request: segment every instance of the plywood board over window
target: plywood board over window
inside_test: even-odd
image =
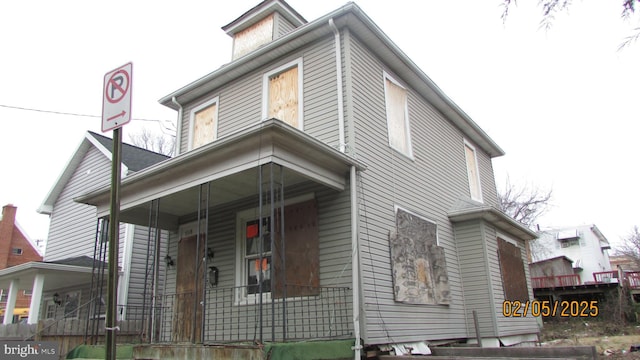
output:
[[[474,147],[465,141],[464,145],[465,153],[465,157],[467,169],[470,192],[471,199],[482,202],[482,195],[480,182],[476,152]]]
[[[191,117],[192,126],[191,135],[191,150],[212,142],[217,138],[218,110],[218,98],[215,98],[197,107],[192,110]]]
[[[385,94],[387,118],[389,144],[391,147],[408,156],[412,156],[411,149],[411,145],[409,131],[409,124],[407,102],[408,97],[406,89],[401,86],[398,82],[392,79],[389,75],[385,74],[384,79]]]
[[[269,78],[269,110],[268,114],[269,118],[276,118],[285,122],[294,127],[299,127],[298,118],[298,109],[299,105],[298,95],[299,91],[298,86],[298,67],[294,67]]]
[[[273,34],[274,14],[271,14],[253,25],[241,31],[234,35],[233,58],[234,60],[248,53],[273,40]]]
[[[524,264],[520,250],[516,245],[497,237],[498,247],[498,254],[502,278],[502,283],[504,291],[505,300],[515,301],[516,300],[524,301],[529,300],[528,288],[524,268]]]
[[[437,228],[436,224],[399,208],[396,213],[396,234],[390,238],[391,254],[395,301],[413,304],[440,304],[445,305],[450,303],[450,293],[444,249],[437,244]]]

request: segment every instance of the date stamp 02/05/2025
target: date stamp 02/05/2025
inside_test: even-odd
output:
[[[534,300],[530,301],[508,300],[504,300],[502,306],[502,315],[505,317],[525,317],[529,316],[534,317],[578,317],[582,318],[591,317],[597,317],[599,313],[598,301],[594,300],[590,301],[562,301]]]

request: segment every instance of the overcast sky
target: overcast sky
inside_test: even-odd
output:
[[[540,12],[535,1],[519,1],[503,25],[499,0],[380,1],[362,0],[356,2],[382,30],[455,102],[503,148],[507,155],[493,160],[499,188],[509,175],[512,183],[554,189],[554,207],[540,222],[541,227],[596,224],[614,245],[639,222],[637,206],[640,202],[637,139],[640,130],[638,105],[640,77],[640,42],[617,52],[618,46],[637,24],[638,15],[630,21],[621,21],[619,1],[580,1],[573,4],[568,14],[558,14],[550,31],[539,30]],[[1,2],[0,7],[0,105],[93,116],[62,115],[0,107],[0,147],[2,163],[0,174],[0,205],[11,203],[18,206],[18,221],[32,239],[46,239],[49,217],[35,213],[88,130],[100,132],[103,75],[128,62],[133,62],[133,118],[176,121],[176,112],[158,104],[158,99],[217,69],[231,60],[231,40],[220,28],[260,2],[256,0],[214,1],[110,1],[27,0]],[[287,1],[309,22],[347,3],[343,0]],[[124,128],[124,138],[146,126],[159,132],[158,122],[135,120]]]

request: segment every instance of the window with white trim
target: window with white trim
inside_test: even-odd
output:
[[[407,156],[412,157],[412,153],[407,98],[408,100],[408,92],[402,85],[388,74],[384,72],[384,82],[385,98],[387,121],[389,145],[396,150]]]
[[[250,209],[237,213],[238,236],[236,285],[241,289],[237,294],[237,303],[252,303],[259,293],[261,284],[264,298],[274,298],[306,296],[319,295],[319,238],[316,202],[312,195],[305,195],[285,201],[284,214],[284,244],[282,234],[281,210],[277,207],[272,225],[266,207],[263,213],[261,227],[257,209]]]
[[[464,148],[467,171],[470,193],[471,199],[476,200],[474,201],[482,202],[482,194],[478,166],[476,151],[472,145],[466,141],[464,141]]]
[[[218,108],[219,98],[216,97],[192,109],[191,111],[190,118],[189,149],[194,149],[212,142],[217,139],[218,117]]]
[[[23,253],[23,249],[21,248],[12,248],[12,254],[15,255],[22,255]]]
[[[292,126],[301,130],[303,129],[303,74],[302,57],[264,74],[263,79],[263,119],[267,119],[276,118]]]
[[[64,300],[64,318],[78,318],[78,313],[80,301],[80,291],[74,291],[66,294]]]

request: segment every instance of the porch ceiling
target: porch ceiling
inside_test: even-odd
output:
[[[199,185],[211,183],[210,205],[214,206],[258,194],[258,165],[273,163],[282,166],[285,186],[293,185],[310,180],[339,191],[345,189],[349,167],[354,166],[365,169],[359,162],[310,136],[276,119],[271,119],[242,130],[204,146],[158,164],[123,179],[120,191],[120,221],[148,225],[150,201],[160,199],[159,221],[165,229],[176,230],[180,216],[194,213],[198,207]],[[106,187],[75,199],[75,201],[97,206],[98,217],[108,216],[109,212],[110,188]]]

